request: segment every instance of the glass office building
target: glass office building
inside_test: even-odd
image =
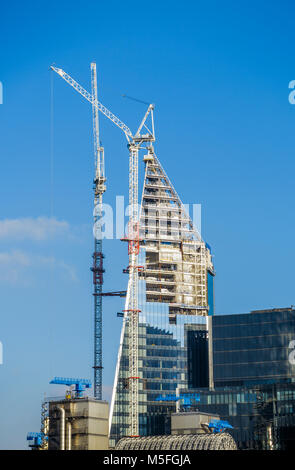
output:
[[[290,307],[285,309],[278,309],[255,311],[248,314],[216,315],[212,319],[214,383],[215,387],[252,385],[273,382],[295,382],[295,367],[293,357],[293,352],[295,345],[295,310]]]
[[[229,421],[234,428],[232,434],[240,449],[290,449],[295,443],[295,311],[292,307],[288,308],[254,311],[248,314],[215,315],[212,319],[214,390],[193,390],[200,392],[201,399],[197,406],[200,411],[219,414],[221,418]],[[195,361],[188,365],[188,369],[192,368],[198,370],[197,360],[195,356]],[[193,343],[190,347],[195,350]],[[186,390],[191,393],[192,389]]]
[[[175,410],[175,403],[171,402],[159,401],[159,396],[174,393],[181,388],[186,389],[190,386],[208,386],[208,373],[204,375],[195,362],[193,367],[187,368],[195,353],[208,362],[207,318],[214,313],[213,296],[213,281],[214,271],[211,256],[210,248],[200,237],[176,192],[157,158],[150,155],[146,159],[145,175],[141,206],[140,231],[141,244],[138,264],[143,267],[139,279],[139,335],[138,339],[139,399],[139,432],[140,436],[166,434],[170,412]],[[130,418],[129,413],[129,355],[128,317],[124,314],[111,406],[111,424],[110,437],[112,446],[120,438],[129,435]]]
[[[217,413],[222,419],[226,420],[233,426],[233,430],[228,430],[233,437],[239,449],[276,450],[293,450],[295,443],[295,384],[291,383],[287,384],[275,382],[271,384],[265,384],[243,387],[222,388],[211,391],[202,389],[193,391],[200,393],[200,401],[197,405],[197,409],[207,413]]]

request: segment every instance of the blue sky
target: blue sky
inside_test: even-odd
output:
[[[92,193],[93,159],[91,106],[48,68],[53,63],[63,68],[90,91],[90,61],[97,61],[100,100],[134,130],[146,108],[122,97],[124,93],[156,104],[156,152],[184,203],[202,203],[202,235],[212,247],[217,275],[215,285],[216,313],[239,313],[261,308],[289,306],[294,302],[294,149],[295,106],[288,102],[288,83],[295,78],[294,51],[294,4],[290,1],[235,2],[231,1],[151,1],[147,3],[110,1],[16,2],[0,6],[0,80],[3,84],[4,102],[0,106],[0,189],[0,340],[3,344],[4,358],[0,370],[0,449],[26,448],[26,432],[39,430],[41,401],[45,392],[50,397],[64,391],[47,383],[54,375],[92,377],[92,306],[90,265],[92,249]],[[107,184],[106,202],[114,204],[116,195],[128,195],[128,155],[125,138],[109,121],[101,117],[101,138],[105,149]],[[104,397],[110,397],[121,324],[115,313],[123,307],[118,299],[107,299],[104,305]],[[127,279],[121,272],[127,263],[126,245],[116,240],[105,242],[105,290],[125,289]]]

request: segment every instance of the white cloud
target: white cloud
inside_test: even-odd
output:
[[[0,239],[19,240],[27,239],[37,241],[45,240],[69,232],[69,224],[65,221],[60,221],[55,218],[42,217],[32,218],[26,217],[28,218],[8,219],[0,220]]]
[[[22,285],[31,285],[34,280],[34,270],[37,270],[45,266],[54,269],[59,270],[66,275],[66,278],[72,281],[77,281],[77,275],[74,267],[69,265],[62,260],[59,260],[54,257],[49,257],[31,254],[19,250],[15,250],[10,252],[0,252],[0,282],[5,282],[11,284],[19,283]]]
[[[0,253],[0,281],[5,282],[13,284],[19,282],[21,272],[31,264],[31,260],[29,259],[28,255],[22,252],[16,250],[10,253]]]

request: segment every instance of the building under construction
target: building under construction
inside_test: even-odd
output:
[[[76,394],[50,402],[48,410],[43,409],[41,433],[29,433],[27,439],[33,441],[32,448],[69,450],[74,449],[128,449],[236,449],[236,441],[240,449],[255,448],[278,449],[292,447],[294,440],[294,343],[294,308],[257,311],[250,314],[214,316],[214,270],[210,246],[205,243],[154,152],[155,133],[153,115],[154,105],[150,104],[135,134],[125,124],[97,100],[96,65],[91,63],[92,93],[88,92],[63,70],[52,66],[53,70],[92,104],[95,160],[94,199],[94,222],[99,228],[95,236],[92,272],[94,287],[94,398],[83,397],[82,389],[91,387],[88,379],[56,378],[50,383],[76,385]],[[102,197],[105,190],[104,151],[100,144],[99,133],[98,110],[124,133],[128,143],[129,157],[129,220],[127,232],[123,240],[128,242],[128,268],[123,270],[129,275],[127,291],[101,292],[104,270],[100,219],[102,212]],[[102,297],[109,295],[123,296],[127,292],[125,306],[118,315],[123,320],[109,417],[107,403],[102,401]],[[141,149],[146,151],[144,158],[145,172],[140,209],[138,209],[138,156]],[[183,414],[179,413],[181,400],[187,400],[193,390],[199,398],[182,407]],[[186,424],[185,433],[181,427],[173,433],[173,416]],[[201,425],[188,425],[190,418],[188,411],[200,420]],[[222,419],[213,425],[208,416],[217,413]]]
[[[63,70],[52,66],[53,70],[92,105],[95,165],[94,192],[94,224],[96,228],[92,268],[94,288],[94,399],[82,402],[79,393],[70,405],[63,400],[50,405],[48,420],[39,433],[30,433],[28,439],[33,441],[32,448],[37,448],[42,440],[41,448],[106,448],[108,444],[106,429],[108,427],[111,448],[148,448],[152,442],[153,449],[216,448],[235,447],[229,436],[232,432],[240,448],[259,448],[259,443],[266,448],[280,449],[282,439],[293,442],[292,429],[294,424],[289,415],[293,413],[294,390],[263,390],[273,382],[282,387],[293,382],[294,348],[293,332],[294,328],[293,307],[276,311],[257,311],[247,315],[214,315],[214,271],[210,246],[205,243],[155,154],[154,105],[149,105],[136,132],[132,133],[128,126],[98,101],[96,65],[91,63],[91,94]],[[124,270],[129,276],[127,290],[106,293],[102,291],[104,267],[100,219],[102,212],[102,197],[106,189],[104,169],[104,148],[100,145],[98,111],[125,134],[129,155],[129,220],[127,232],[123,239],[128,243],[128,266]],[[127,293],[125,305],[117,315],[123,319],[109,419],[106,423],[106,403],[102,401],[102,297],[109,295],[123,296]],[[192,427],[186,437],[164,437],[172,433],[171,417],[175,411],[179,411],[180,396],[194,391],[200,391],[198,403],[190,403],[191,411],[200,409],[204,413],[215,413],[235,424],[227,436],[203,436]],[[138,162],[141,149],[145,151],[145,172],[140,209],[138,207]],[[80,384],[82,380],[57,378],[55,383]],[[98,433],[95,422],[100,417],[104,424]],[[263,388],[252,391],[252,385]],[[289,403],[277,403],[287,399],[293,402]]]
[[[95,226],[101,214],[102,196],[105,190],[104,163],[104,151],[100,145],[98,115],[98,110],[124,133],[128,143],[129,157],[129,217],[128,230],[124,240],[128,242],[128,252],[129,262],[126,271],[129,276],[126,303],[122,313],[123,322],[111,409],[111,433],[113,444],[121,437],[151,434],[162,432],[163,425],[158,427],[157,414],[163,405],[156,402],[158,393],[187,387],[187,336],[189,330],[208,331],[207,317],[213,314],[213,281],[214,271],[209,247],[200,236],[154,152],[155,137],[153,111],[154,105],[150,104],[136,132],[132,133],[128,126],[97,100],[96,66],[93,62],[91,66],[91,93],[87,92],[84,88],[62,69],[51,66],[53,70],[88,101],[92,104],[93,118],[95,165]],[[95,241],[93,270],[95,303],[94,310],[94,396],[101,400],[102,380],[102,276],[103,272],[101,234],[100,229]],[[138,164],[139,152],[143,148],[147,153],[144,158],[146,167],[141,207],[138,211]],[[208,349],[208,344],[204,341],[204,347]],[[212,373],[208,377],[212,384]]]
[[[209,319],[214,311],[213,279],[214,271],[210,248],[202,239],[154,152],[150,151],[144,158],[145,164],[145,175],[141,203],[139,234],[140,238],[138,296],[138,389],[138,419],[140,436],[166,434],[167,416],[175,410],[175,403],[165,402],[165,395],[177,390],[188,388],[187,345],[190,331],[200,332],[204,339],[203,343],[204,354],[208,354],[210,347],[210,339],[207,334]],[[129,361],[130,341],[128,323],[128,316],[124,314],[111,407],[111,427],[110,431],[111,445],[115,445],[118,439],[130,435],[130,398]],[[125,310],[128,310],[128,288]],[[164,397],[163,401],[158,401],[160,393]],[[200,386],[209,386],[210,376],[207,383]]]

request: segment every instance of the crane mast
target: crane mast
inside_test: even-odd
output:
[[[139,314],[138,303],[138,265],[139,243],[138,190],[138,146],[134,143],[129,145],[129,213],[128,236],[129,272],[129,300],[127,314],[128,312],[129,344],[129,372],[130,406],[131,419],[130,422],[130,436],[134,437],[139,435],[138,422],[138,384],[139,380],[138,371],[138,318]]]
[[[138,319],[140,311],[138,307],[138,272],[140,268],[138,264],[138,256],[140,247],[139,230],[138,185],[138,157],[140,149],[146,148],[150,154],[154,154],[152,144],[155,140],[153,113],[154,105],[150,103],[137,131],[133,136],[128,126],[97,100],[96,75],[96,67],[91,66],[92,74],[92,95],[88,92],[69,75],[61,69],[51,66],[54,71],[86,99],[92,104],[96,161],[95,200],[95,213],[97,217],[94,222],[98,222],[101,208],[102,195],[105,190],[105,182],[103,168],[103,150],[100,146],[99,141],[98,110],[124,132],[128,142],[129,156],[129,218],[127,235],[129,263],[128,269],[129,275],[129,292],[127,308],[125,312],[128,320],[129,344],[129,368],[130,420],[130,436],[139,436],[138,406],[139,384],[140,378],[138,374]],[[101,312],[101,292],[103,268],[102,259],[101,242],[95,237],[94,265],[93,270],[101,281],[97,283],[94,298],[98,299],[95,312]],[[101,363],[102,355],[94,357],[98,364],[97,370],[97,391],[101,386]],[[98,322],[95,326],[97,335],[98,345],[101,337],[101,319],[98,314]],[[151,129],[147,125],[147,120],[150,115],[151,121]],[[148,133],[141,134],[143,127]]]
[[[91,62],[91,84],[93,101],[92,102],[93,129],[94,145],[95,168],[94,189],[94,226],[95,230],[94,237],[94,242],[93,265],[91,269],[93,273],[94,299],[94,390],[94,397],[100,400],[102,399],[102,308],[102,304],[103,266],[103,258],[102,243],[101,222],[103,194],[106,189],[105,183],[104,162],[104,149],[100,146],[99,127],[99,113],[96,105],[97,101],[97,81],[96,64]]]

